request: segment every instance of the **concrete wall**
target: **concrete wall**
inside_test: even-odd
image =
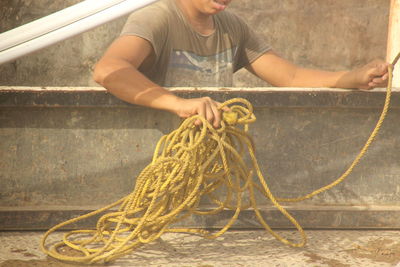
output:
[[[335,70],[352,68],[368,62],[375,58],[384,58],[386,49],[389,4],[390,0],[325,0],[321,1],[309,0],[234,0],[229,9],[242,17],[273,46],[276,51],[284,57],[303,66]],[[91,86],[96,85],[91,78],[91,72],[95,63],[110,43],[117,35],[126,18],[122,18],[118,20],[44,50],[17,60],[11,63],[0,66],[0,85],[53,86]],[[78,0],[1,0],[0,5],[0,33],[66,7],[79,2]],[[267,86],[267,84],[242,70],[235,77],[235,86],[244,87]]]
[[[87,88],[80,90],[65,88],[22,88],[16,89],[0,87],[0,211],[0,229],[42,229],[66,219],[113,202],[130,193],[135,183],[135,178],[144,167],[149,164],[158,138],[176,128],[180,120],[168,113],[127,104],[99,89]],[[240,91],[204,91],[200,89],[195,91],[178,91],[179,95],[196,97],[208,95],[221,102],[234,97],[245,97],[254,105],[257,121],[250,127],[250,133],[254,140],[259,164],[273,193],[280,197],[292,197],[304,195],[335,180],[348,168],[368,138],[378,119],[385,96],[384,91],[378,90],[367,92],[343,90],[284,90],[248,89]],[[400,114],[400,92],[395,90],[390,111],[380,133],[368,152],[344,183],[310,200],[295,204],[288,203],[287,207],[304,226],[311,228],[400,228],[400,165],[400,128],[398,122]],[[231,214],[228,210],[219,215],[190,218],[184,222],[184,226],[209,227],[221,226]],[[290,227],[288,221],[275,210],[264,196],[258,195],[257,200],[270,223],[276,227]],[[253,212],[248,210],[243,213],[235,227],[259,227]],[[85,221],[86,225],[93,226],[94,222]]]

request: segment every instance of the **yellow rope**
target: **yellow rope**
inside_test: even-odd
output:
[[[306,242],[306,236],[301,226],[279,202],[295,202],[310,198],[333,187],[344,180],[359,162],[378,133],[389,107],[392,83],[392,66],[390,66],[386,98],[384,108],[376,126],[363,148],[345,173],[332,183],[304,196],[296,198],[275,198],[271,192],[257,163],[252,138],[247,134],[248,124],[254,122],[253,108],[247,100],[237,98],[226,101],[221,108],[229,107],[230,111],[223,114],[222,128],[216,129],[202,117],[197,115],[185,120],[179,128],[161,138],[156,147],[152,161],[137,177],[134,190],[127,196],[106,207],[59,224],[48,230],[43,237],[41,243],[42,250],[50,256],[63,261],[91,264],[98,262],[109,262],[130,252],[139,246],[157,240],[164,232],[182,232],[199,234],[210,239],[216,238],[228,230],[238,217],[240,211],[249,208],[253,209],[261,225],[278,240],[293,247],[303,247]],[[289,241],[271,229],[258,208],[254,191],[259,191],[268,198],[281,213],[287,217],[300,233],[301,241],[297,243]],[[225,209],[231,209],[235,213],[225,226],[215,233],[201,229],[179,228],[168,228],[171,224],[181,221],[194,214],[201,215],[213,215]],[[95,230],[81,230],[71,231],[65,234],[63,240],[50,246],[46,245],[46,240],[50,234],[65,226],[101,213],[109,211],[98,220]],[[199,210],[200,200],[207,198],[216,206],[211,210]],[[68,256],[61,253],[60,249],[66,246],[81,255],[79,256]],[[249,155],[252,165],[248,166],[243,158]],[[202,126],[193,126],[196,120],[202,120]],[[253,180],[253,174],[258,177],[259,185]],[[110,210],[118,206],[118,210]],[[400,53],[393,64],[398,60]]]

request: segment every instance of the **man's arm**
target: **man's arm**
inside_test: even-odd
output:
[[[288,61],[280,57],[271,50],[257,59],[246,67],[251,72],[274,86],[285,87],[327,87],[346,88],[369,89],[377,87],[383,87],[387,85],[388,71],[388,63],[378,60],[370,63],[360,68],[349,71],[342,71],[334,72],[310,69],[299,67]]]
[[[123,100],[130,103],[169,111],[183,118],[198,114],[203,116],[217,128],[221,120],[221,112],[217,109],[220,104],[207,97],[191,99],[184,99],[176,96],[164,88],[151,81],[137,69],[142,65],[150,63],[154,54],[152,46],[147,40],[136,36],[122,36],[114,41],[97,64],[94,71],[93,77],[95,81],[107,89],[110,93]]]

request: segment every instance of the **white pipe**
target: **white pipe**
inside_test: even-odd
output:
[[[13,30],[0,34],[0,40],[8,40],[6,41],[0,41],[0,48],[4,46],[5,50],[0,50],[0,64],[8,62],[20,57],[36,51],[99,26],[110,21],[130,13],[154,2],[158,0],[109,0],[103,5],[95,4],[95,2],[103,2],[98,0],[87,0],[78,4],[33,22],[27,24]],[[9,39],[13,39],[12,43]]]
[[[0,51],[4,50],[35,38],[48,33],[57,29],[68,25],[79,20],[124,1],[125,0],[105,0],[101,1],[95,0],[87,0],[57,12],[29,23],[9,31],[1,34],[0,45]]]
[[[393,60],[400,51],[400,0],[391,0],[390,14],[389,19],[388,41],[387,44],[387,61],[392,62]],[[393,77],[393,87],[400,87],[400,61],[396,66],[394,70]]]

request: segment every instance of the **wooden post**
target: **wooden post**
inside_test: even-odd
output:
[[[387,61],[392,62],[395,57],[400,51],[400,0],[391,0],[390,8],[389,25],[388,33],[387,54]],[[395,69],[394,74],[393,83],[393,87],[400,87],[400,64],[398,63]]]

